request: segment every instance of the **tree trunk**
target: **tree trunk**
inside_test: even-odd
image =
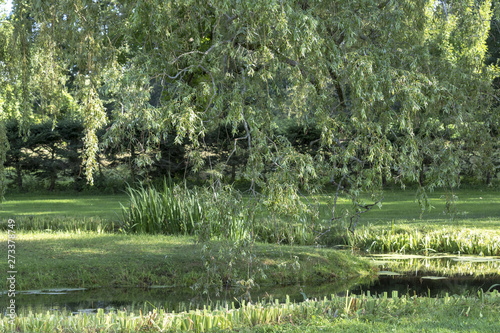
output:
[[[23,181],[21,163],[20,159],[19,157],[16,161],[16,179],[19,192],[20,191],[22,191],[23,185]]]
[[[55,188],[55,184],[57,176],[57,170],[55,166],[55,148],[53,147],[51,147],[51,162],[52,167],[50,171],[50,184],[48,190],[49,191],[53,192]]]
[[[129,166],[130,166],[131,176],[132,183],[135,183],[135,177],[136,179],[135,170],[135,165],[136,153],[135,148],[133,144],[131,144],[131,156]]]
[[[419,174],[419,184],[420,186],[424,186],[424,178],[425,180],[424,173],[424,163],[422,162]]]
[[[231,183],[234,183],[235,182],[236,166],[234,163],[231,167]]]

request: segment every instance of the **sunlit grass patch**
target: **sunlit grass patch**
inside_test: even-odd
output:
[[[119,223],[109,219],[104,219],[98,216],[81,217],[65,216],[29,215],[31,216],[20,216],[14,217],[16,225],[16,230],[31,231],[37,231],[52,232],[56,231],[73,232],[81,232],[92,231],[100,233],[109,232],[114,232],[119,230],[120,225]],[[7,230],[8,226],[7,219],[0,221],[0,230]]]
[[[48,217],[55,218],[66,217],[98,217],[102,219],[106,219],[117,220],[120,209],[120,203],[126,203],[127,199],[126,195],[105,195],[77,194],[71,193],[67,194],[47,193],[42,195],[20,194],[7,195],[0,208],[0,218],[39,217],[39,218]]]
[[[18,231],[16,242],[16,267],[18,271],[16,282],[19,290],[24,290],[59,287],[79,287],[132,286],[147,287],[153,285],[191,286],[203,279],[206,269],[202,251],[204,244],[197,243],[194,237],[154,235],[134,235],[88,232],[30,232]],[[245,251],[250,251],[252,268],[264,274],[255,274],[255,283],[284,284],[300,282],[321,282],[345,279],[372,274],[371,267],[367,262],[346,252],[329,249],[256,243],[252,249],[246,247]],[[249,259],[234,258],[235,267],[227,278],[234,282],[247,278]],[[215,258],[209,262],[223,270],[228,265],[225,254],[215,255],[226,248],[224,241],[211,241],[211,245]],[[0,258],[0,267],[6,267],[7,257]],[[4,242],[0,244],[0,251],[6,251],[7,244]],[[0,237],[7,237],[5,232],[0,232]]]
[[[349,234],[349,241],[350,245],[371,253],[386,253],[390,252],[405,253],[416,253],[425,254],[438,252],[443,253],[451,253],[475,255],[496,256],[500,255],[500,230],[486,229],[475,229],[456,227],[443,227],[431,226],[424,228],[415,228],[404,225],[383,228],[379,226],[362,228],[353,234]]]

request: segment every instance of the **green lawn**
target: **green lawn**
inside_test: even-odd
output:
[[[52,194],[41,196],[27,195],[9,195],[0,212],[2,223],[11,217],[20,222],[16,235],[16,282],[19,290],[59,287],[166,286],[193,286],[200,294],[209,282],[228,281],[234,286],[252,276],[258,284],[297,284],[316,285],[323,282],[342,285],[354,278],[370,278],[376,272],[368,262],[354,256],[351,251],[342,251],[324,248],[256,243],[254,247],[234,247],[224,242],[197,243],[194,237],[154,235],[128,235],[91,228],[79,230],[81,226],[117,220],[121,210],[120,203],[126,206],[129,201],[125,195],[98,195]],[[500,299],[498,293],[486,295],[455,296],[443,299],[405,296],[393,299],[365,299],[353,301],[349,298],[334,297],[331,303],[312,302],[300,307],[290,306],[288,314],[270,308],[269,313],[278,313],[277,318],[267,320],[261,307],[251,308],[234,322],[233,330],[241,332],[334,332],[338,331],[355,332],[413,332],[417,331],[444,332],[466,331],[475,332],[498,332],[498,312],[500,308]],[[420,217],[420,208],[415,202],[415,191],[386,190],[383,209],[375,208],[363,216],[358,227],[359,243],[371,244],[374,238],[392,245],[399,241],[406,250],[408,238],[413,238],[418,253],[431,241],[438,243],[453,236],[469,242],[473,251],[479,241],[492,250],[500,245],[500,194],[498,190],[463,189],[454,193],[458,198],[454,220],[443,213],[445,205],[444,192],[436,192],[429,195],[434,209]],[[14,329],[5,315],[0,314],[0,332],[9,332],[13,329],[24,332],[80,331],[97,332],[152,332],[165,330],[182,331],[171,327],[172,314],[137,315],[125,313],[102,313],[95,315],[81,315],[53,314],[18,317]],[[219,315],[211,311],[191,314],[179,314],[177,324],[189,326],[194,321],[206,321]],[[318,198],[324,205],[321,218],[328,219],[329,194]],[[24,222],[38,228],[34,230],[20,228]],[[0,252],[7,253],[7,242],[1,242]],[[65,224],[75,224],[68,231],[58,227]],[[415,235],[420,235],[425,244],[416,244]],[[345,201],[340,201],[338,211],[350,204]],[[0,267],[6,267],[6,256],[0,258]],[[7,239],[7,230],[3,228],[0,238]],[[228,316],[232,313],[224,310],[221,314]],[[51,221],[52,225],[45,226],[45,221]]]
[[[416,191],[411,189],[403,190],[393,190],[384,190],[382,208],[375,207],[369,212],[361,216],[360,225],[386,225],[390,223],[403,223],[414,226],[427,226],[431,224],[438,226],[450,224],[485,229],[500,228],[500,191],[495,189],[461,189],[454,192],[456,198],[456,212],[452,220],[450,215],[445,213],[446,197],[447,193],[443,191],[436,191],[428,194],[432,208],[430,212],[425,210],[421,218],[421,210],[416,200]],[[324,206],[321,211],[321,216],[326,219],[332,216],[329,203],[333,202],[334,194],[319,196],[319,200]],[[350,205],[347,200],[341,200],[338,204],[337,211]],[[374,201],[366,200],[367,205]]]
[[[235,259],[223,242],[211,242],[211,250],[203,252],[205,244],[196,243],[194,237],[184,237],[157,235],[134,235],[88,232],[21,232],[16,233],[16,268],[18,272],[16,279],[18,290],[25,290],[60,287],[71,288],[86,287],[136,287],[165,286],[190,287],[207,283],[217,283],[219,279],[226,279],[234,285],[239,280],[245,280],[253,276],[255,283],[277,285],[275,284],[306,283],[310,285],[327,282],[345,281],[375,273],[367,262],[353,256],[347,251],[306,247],[277,246],[272,244],[257,244],[252,248],[244,247],[248,254]],[[7,253],[7,242],[1,242],[0,253]],[[6,267],[8,259],[4,255],[0,260],[0,267]],[[0,232],[0,239],[7,239],[7,232]],[[0,288],[4,289],[5,281]],[[205,274],[209,269],[210,275]]]
[[[52,217],[56,216],[79,217],[99,217],[105,219],[116,219],[121,210],[120,203],[126,206],[128,202],[126,194],[120,195],[62,194],[54,194],[48,193],[41,195],[22,194],[8,195],[0,208],[0,218],[5,219],[20,216],[48,216]]]
[[[359,225],[387,225],[393,223],[403,223],[414,226],[428,226],[432,224],[436,226],[449,225],[457,225],[483,229],[500,228],[500,191],[493,189],[461,189],[454,192],[457,197],[456,213],[452,221],[450,215],[444,214],[446,193],[442,191],[437,191],[428,194],[433,207],[430,212],[425,212],[421,218],[421,211],[419,206],[415,201],[415,190],[410,189],[406,190],[385,190],[383,204],[381,209],[375,207],[369,212],[361,216]],[[21,194],[7,195],[6,200],[1,206],[0,218],[12,218],[18,216],[40,216],[99,217],[105,219],[116,219],[121,212],[120,203],[127,207],[128,199],[126,195],[56,194],[48,194],[40,195]],[[324,194],[310,197],[317,200],[322,204],[321,211],[321,218],[326,220],[330,218],[331,205],[334,194]],[[351,204],[346,200],[340,199],[337,206],[337,212]],[[371,203],[368,199],[367,203]]]
[[[331,216],[333,193],[308,197],[309,201],[320,203],[320,218],[314,230],[309,229],[311,223],[292,222],[286,218],[273,220],[268,212],[262,211],[257,215],[255,227],[257,239],[272,243],[280,242],[289,244],[292,238],[295,244],[308,245],[319,243],[330,246],[337,245],[349,245],[364,251],[368,249],[373,253],[379,252],[426,253],[430,251],[482,255],[500,255],[500,192],[495,189],[468,189],[455,190],[456,204],[453,208],[455,215],[445,214],[446,196],[450,194],[440,190],[428,194],[432,207],[431,211],[421,212],[419,205],[415,201],[415,190],[390,189],[385,191],[383,204],[381,208],[376,207],[361,216],[354,236],[347,237],[337,229],[333,232],[324,233],[321,239],[316,238],[318,234],[324,231]],[[25,194],[8,196],[0,211],[0,218],[5,223],[8,218],[16,218],[18,228],[25,230],[96,231],[111,231],[120,229],[121,205],[128,206],[128,199],[126,195],[101,195],[49,194],[42,196]],[[343,210],[351,205],[347,200],[339,199],[336,210],[339,216]],[[332,227],[340,226],[339,222],[333,222]],[[5,224],[0,224],[1,229],[5,229]],[[368,199],[367,204],[373,203]]]
[[[120,204],[127,205],[128,200],[125,195],[100,195],[50,194],[39,196],[25,194],[8,196],[0,212],[4,224],[8,218],[18,219],[18,224],[20,263],[26,267],[18,282],[23,288],[99,286],[106,285],[127,285],[128,281],[132,283],[172,284],[173,279],[187,285],[188,271],[175,275],[163,274],[157,263],[165,264],[164,255],[181,260],[175,265],[182,266],[184,261],[202,264],[199,260],[201,254],[199,245],[194,245],[194,238],[181,239],[161,236],[129,236],[104,232],[113,229],[98,227],[106,220],[116,221],[121,211]],[[460,248],[468,246],[471,254],[479,254],[483,249],[475,246],[474,242],[479,242],[494,254],[500,250],[500,194],[495,190],[464,189],[456,192],[458,214],[453,220],[443,213],[445,203],[444,192],[430,193],[431,203],[436,207],[421,218],[414,191],[390,190],[385,192],[384,205],[363,215],[359,224],[355,244],[361,251],[370,246],[378,252],[392,251],[423,254],[422,249],[432,248],[431,243],[439,250],[443,239],[453,237],[464,239],[474,236],[467,244],[458,244],[459,252],[468,253]],[[318,198],[325,206],[323,214],[327,219],[327,205],[331,198],[326,194]],[[264,264],[266,256],[273,252],[269,249],[267,253],[260,253],[260,259]],[[339,202],[339,210],[348,202]],[[74,225],[69,229],[60,228],[64,225]],[[280,258],[282,264],[290,258]],[[22,228],[31,223],[32,228]],[[176,241],[185,245],[175,246]],[[408,245],[408,239],[416,244]],[[439,252],[448,252],[446,247]],[[65,270],[68,274],[57,274]],[[452,246],[449,252],[456,252]],[[268,258],[269,263],[276,259]],[[375,240],[379,246],[373,246]],[[273,282],[280,278],[275,276]],[[174,251],[171,257],[168,252]]]

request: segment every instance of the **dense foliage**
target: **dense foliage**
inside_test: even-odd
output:
[[[50,118],[78,117],[84,124],[83,149],[80,154],[87,179],[92,183],[98,166],[99,139],[96,131],[104,127],[103,147],[130,149],[138,168],[152,163],[163,154],[160,144],[169,138],[184,147],[184,157],[191,165],[190,172],[209,170],[210,179],[217,183],[237,159],[245,158],[242,177],[249,182],[252,192],[260,190],[262,201],[275,213],[293,215],[300,211],[299,188],[312,191],[329,182],[335,185],[339,193],[351,197],[357,213],[368,207],[357,198],[364,192],[377,192],[384,181],[392,180],[403,185],[409,181],[418,182],[427,189],[441,186],[453,188],[457,186],[460,172],[469,167],[479,174],[490,175],[496,170],[493,157],[498,156],[498,113],[493,80],[497,75],[497,67],[488,60],[487,40],[495,7],[491,0],[403,1],[344,0],[335,2],[315,0],[285,1],[170,1],[86,0],[49,2],[40,0],[16,0],[12,14],[0,29],[2,44],[0,55],[2,119],[17,118],[21,135],[29,134],[30,124]],[[207,135],[223,125],[230,131],[224,150],[226,158],[210,158],[213,148]],[[317,138],[298,145],[282,134],[285,124],[299,128],[317,128]],[[5,151],[3,124],[0,129],[1,158]]]

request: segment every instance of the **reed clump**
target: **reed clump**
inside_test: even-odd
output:
[[[196,191],[188,189],[187,187],[175,186],[164,178],[163,187],[160,191],[153,186],[134,188],[129,185],[126,189],[130,202],[127,208],[122,205],[122,211],[121,226],[122,230],[128,233],[171,234],[181,234],[188,235],[192,233],[197,223],[201,222],[203,211],[203,204],[199,199]]]
[[[391,252],[402,253],[419,253],[419,254],[432,252],[492,256],[496,256],[500,255],[500,234],[495,231],[482,230],[466,228],[444,227],[444,228],[428,230],[416,228],[391,228],[387,229],[375,228],[366,228],[360,229],[355,233],[349,235],[349,243],[350,245],[367,251],[371,253],[387,253]]]

